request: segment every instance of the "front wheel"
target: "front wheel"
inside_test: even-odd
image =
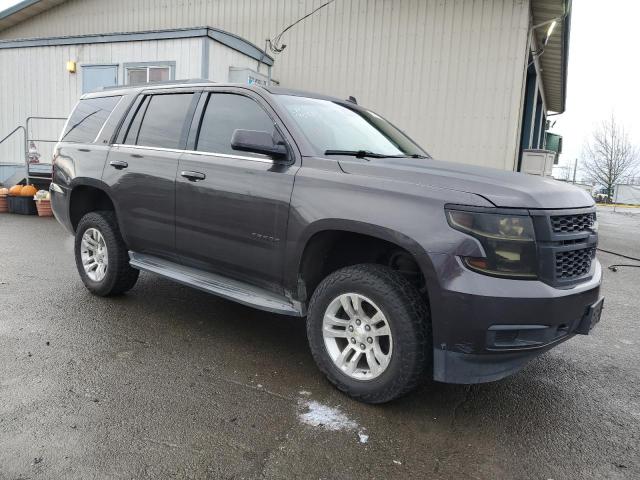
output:
[[[362,264],[341,269],[328,276],[316,289],[310,302],[307,323],[307,332],[313,356],[319,367],[336,387],[356,399],[369,403],[383,403],[404,395],[416,387],[431,369],[431,335],[430,320],[427,306],[416,289],[399,273],[383,266],[370,264]]]
[[[76,230],[75,241],[75,257],[77,268],[83,282],[88,290],[99,296],[109,296],[121,294],[131,289],[137,281],[140,272],[129,265],[128,251],[120,233],[114,212],[108,211],[98,211],[88,213],[82,217]]]

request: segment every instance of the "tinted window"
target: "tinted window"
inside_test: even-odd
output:
[[[167,94],[150,96],[148,101],[144,102],[134,118],[125,143],[144,146],[168,148],[183,148],[182,142],[187,124],[187,116],[190,110],[193,94]],[[142,121],[138,132],[136,124],[140,122],[141,117]]]
[[[426,155],[424,151],[399,130],[383,118],[373,112],[328,100],[286,95],[277,95],[278,100],[285,108],[310,142],[319,152],[323,153],[328,150],[339,150],[354,151],[363,150],[391,156],[418,155]]]
[[[93,142],[110,114],[120,99],[120,96],[114,96],[85,99],[80,101],[70,117],[65,130],[60,141],[72,142],[87,143]]]
[[[197,150],[210,152],[248,156],[255,155],[248,152],[239,152],[231,149],[231,138],[236,129],[264,131],[274,135],[275,131],[274,123],[258,103],[247,97],[234,94],[211,94],[204,115],[198,139]]]
[[[136,101],[133,112],[129,112],[125,125],[129,124],[123,143],[133,145],[135,145],[137,140],[138,134],[142,120],[148,106],[149,101],[151,97],[147,96],[141,98],[139,97]]]

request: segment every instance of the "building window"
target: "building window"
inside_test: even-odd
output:
[[[86,93],[99,90],[105,87],[110,87],[118,85],[118,65],[82,65],[82,89],[83,93]]]
[[[125,83],[128,85],[139,85],[154,82],[166,81],[175,79],[175,62],[159,62],[155,63],[147,63],[125,64]]]

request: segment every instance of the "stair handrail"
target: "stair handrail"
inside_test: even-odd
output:
[[[60,140],[58,138],[54,139],[42,139],[30,138],[29,134],[30,130],[30,124],[32,120],[61,120],[59,121],[67,120],[67,117],[43,116],[30,116],[26,118],[25,126],[26,124],[25,134],[25,138],[24,157],[26,169],[27,183],[29,183],[29,160],[28,156],[29,146],[29,142],[33,141],[35,142],[56,143]]]
[[[0,145],[19,130],[22,130],[23,132],[24,137],[26,140],[26,130],[24,126],[20,125],[19,125],[7,135],[3,138],[0,141]]]
[[[23,151],[23,158],[26,164],[26,158],[27,152],[26,148],[27,138],[27,133],[25,127],[20,125],[15,128],[10,133],[0,140],[0,145],[7,140],[13,135],[17,132],[21,130],[23,133],[23,140],[21,143]],[[26,169],[27,181],[29,173],[28,170],[28,165],[26,165]]]
[[[22,157],[25,165],[26,182],[29,183],[29,174],[28,147],[29,140],[34,141],[52,143],[56,143],[58,139],[30,139],[28,133],[30,124],[32,120],[66,120],[66,117],[40,116],[30,116],[26,118],[25,126],[21,125],[16,127],[8,134],[0,140],[0,145],[19,131],[22,131],[23,135],[22,147],[23,151]]]

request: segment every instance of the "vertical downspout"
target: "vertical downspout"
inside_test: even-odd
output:
[[[528,9],[527,33],[524,47],[525,51],[523,68],[524,66],[523,76],[521,86],[520,102],[518,114],[518,127],[516,130],[516,139],[514,156],[513,161],[513,171],[519,172],[521,168],[521,156],[522,138],[523,120],[526,98],[526,89],[528,70],[530,46],[533,33],[531,29],[531,20],[532,16],[529,4]]]
[[[210,80],[209,75],[209,60],[210,46],[210,42],[208,34],[208,28],[206,34],[202,39],[201,60],[201,78],[203,79]]]

